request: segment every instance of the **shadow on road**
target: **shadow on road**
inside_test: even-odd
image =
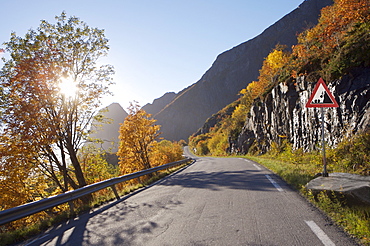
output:
[[[175,206],[181,205],[181,201],[167,201],[166,204],[153,204],[143,203],[139,205],[127,205],[124,199],[114,202],[97,210],[90,213],[83,214],[79,217],[59,225],[53,228],[32,241],[22,245],[36,246],[37,245],[121,245],[130,245],[131,242],[134,242],[137,237],[143,234],[150,234],[154,229],[158,227],[157,223],[153,221],[139,221],[133,225],[127,225],[123,228],[114,226],[118,223],[122,223],[129,214],[139,210],[144,210],[148,207],[155,210],[158,209],[171,209]],[[107,236],[106,234],[100,232],[105,231],[111,227],[111,235]]]
[[[138,192],[136,192],[117,201],[111,203],[91,212],[82,215],[77,218],[54,227],[34,240],[25,245],[129,245],[144,234],[151,234],[159,225],[154,221],[142,220],[138,220],[133,224],[127,224],[123,227],[115,226],[119,223],[121,223],[131,216],[139,216],[142,211],[158,210],[163,209],[172,209],[182,204],[181,201],[168,200],[151,204],[147,203],[129,204],[125,200]],[[230,189],[262,191],[275,191],[274,188],[262,172],[257,170],[231,170],[223,171],[219,170],[209,171],[189,169],[191,165],[156,183],[159,186],[180,186],[186,188],[208,189],[214,191],[219,191],[225,189]],[[108,236],[102,232],[103,228],[111,234]],[[212,162],[212,159],[206,161]],[[148,186],[142,190],[148,189]]]
[[[227,188],[228,189],[241,189],[245,190],[266,191],[275,191],[274,188],[265,176],[266,175],[259,171],[249,170],[245,170],[241,171],[234,171],[212,172],[207,172],[203,171],[183,173],[178,174],[160,183],[160,185],[171,186],[176,186],[176,185],[188,188],[210,189],[215,191]]]
[[[104,228],[108,227],[112,224],[118,223],[125,219],[127,215],[135,211],[148,207],[154,209],[169,209],[169,207],[177,206],[183,204],[179,201],[168,201],[164,204],[153,204],[143,203],[139,205],[129,205],[124,201],[132,196],[143,191],[160,182],[166,179],[166,178],[129,194],[121,198],[121,199],[102,206],[99,209],[82,214],[78,217],[53,227],[49,230],[35,239],[19,244],[20,245],[34,246],[39,245],[103,245],[127,245],[134,241],[139,234],[149,233],[158,226],[155,222],[150,221],[123,228],[120,228],[119,233],[112,231],[112,234],[116,235],[113,240],[111,237],[108,242],[104,242],[106,236],[99,233]],[[193,164],[191,164],[173,173],[169,177],[181,172]],[[90,227],[86,227],[88,223]],[[96,228],[94,229],[87,229],[89,228]]]
[[[89,237],[91,233],[98,233],[98,231],[90,231],[85,228],[90,219],[96,216],[106,216],[110,216],[108,210],[122,202],[121,200],[109,204],[95,211],[83,214],[76,218],[63,223],[59,225],[54,227],[50,230],[36,239],[32,241],[27,243],[26,245],[33,246],[50,243],[53,241],[52,245],[82,245],[82,242],[86,241],[86,237]],[[129,207],[127,206],[122,209],[122,205],[120,210],[115,210],[115,214],[112,218],[118,218],[122,217],[126,214],[135,209],[135,207]],[[104,224],[105,220],[101,217],[101,219],[98,219],[96,223]],[[66,236],[65,233],[69,231],[72,230],[71,234]],[[65,238],[68,237],[68,239]]]

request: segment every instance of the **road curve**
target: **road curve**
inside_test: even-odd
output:
[[[62,225],[52,229],[27,244],[28,245],[168,245],[260,245],[266,246],[273,245],[347,245],[358,245],[320,212],[271,172],[258,164],[249,160],[240,158],[197,158],[196,162],[179,172],[164,179],[152,186],[123,199],[92,211]]]

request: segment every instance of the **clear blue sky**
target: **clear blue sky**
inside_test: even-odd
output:
[[[116,85],[111,88],[115,95],[104,100],[105,107],[113,102],[118,102],[126,109],[130,101],[136,100],[143,106],[164,94],[171,91],[177,92],[199,80],[204,73],[210,68],[217,55],[254,37],[288,13],[298,7],[302,0],[157,0],[45,0],[0,0],[1,9],[0,20],[0,48],[2,43],[9,40],[12,30],[22,37],[31,28],[35,30],[43,19],[53,23],[55,17],[65,10],[68,16],[72,15],[78,17],[90,26],[105,29],[106,36],[110,41],[110,53],[102,62],[114,65],[116,73],[114,77]]]

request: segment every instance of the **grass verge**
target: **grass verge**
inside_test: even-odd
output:
[[[246,157],[263,165],[278,175],[288,183],[295,188],[312,203],[323,211],[338,225],[351,235],[355,237],[364,245],[370,245],[370,207],[361,207],[349,206],[335,199],[329,198],[326,194],[322,193],[315,199],[311,192],[305,189],[305,185],[313,178],[315,173],[321,172],[321,166],[311,163],[306,164],[298,163],[293,163],[260,156],[258,157],[249,155]]]

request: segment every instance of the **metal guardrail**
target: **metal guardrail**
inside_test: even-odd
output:
[[[0,211],[0,225],[2,225],[11,222],[42,211],[59,205],[79,198],[92,193],[106,188],[111,187],[118,201],[120,198],[115,188],[116,184],[143,176],[148,174],[175,166],[183,164],[193,159],[190,158],[186,158],[186,159],[170,163],[160,166],[144,170],[130,174],[117,177],[96,183],[74,190],[61,194],[19,206],[12,208],[6,210]]]

